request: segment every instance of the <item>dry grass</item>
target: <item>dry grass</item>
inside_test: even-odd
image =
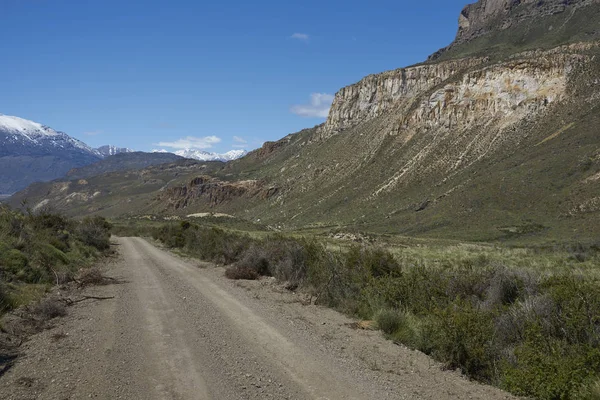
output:
[[[78,274],[75,280],[80,288],[91,286],[96,286],[107,285],[115,282],[114,279],[106,276],[97,268],[91,268],[87,269],[81,269]]]
[[[31,307],[31,312],[34,317],[39,320],[43,321],[47,321],[55,318],[60,317],[66,316],[67,313],[65,304],[57,299],[53,298],[45,298],[38,303]]]

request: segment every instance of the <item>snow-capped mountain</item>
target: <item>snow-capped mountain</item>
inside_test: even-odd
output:
[[[4,115],[0,114],[0,156],[10,155],[36,154],[47,154],[56,152],[71,151],[98,158],[101,158],[101,154],[84,143],[76,139],[71,137],[63,132],[57,131],[45,125],[17,117]]]
[[[101,156],[106,157],[118,154],[135,152],[136,151],[128,148],[123,148],[111,145],[105,145],[95,149]]]
[[[64,176],[70,169],[94,163],[104,158],[100,153],[84,143],[66,134],[36,122],[17,117],[0,114],[0,194],[10,194],[26,187],[33,182],[52,180]]]
[[[225,153],[220,153],[208,152],[200,150],[190,149],[185,149],[172,152],[171,153],[175,154],[182,157],[187,158],[193,159],[201,161],[221,161],[225,162],[234,160],[242,157],[248,153],[244,150],[232,150]],[[153,150],[153,152],[166,153],[170,151],[164,150]]]

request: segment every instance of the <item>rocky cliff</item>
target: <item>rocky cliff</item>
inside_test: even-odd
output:
[[[324,130],[327,134],[352,127],[357,123],[366,121],[381,115],[402,104],[421,95],[427,91],[473,66],[479,65],[485,62],[486,58],[471,58],[473,59],[456,60],[429,65],[424,65],[405,68],[367,76],[359,82],[341,89],[335,96]]]
[[[514,25],[552,15],[568,12],[573,12],[582,7],[588,6],[594,3],[600,3],[600,0],[546,0],[542,1],[536,0],[481,0],[465,7],[459,15],[459,29],[454,44],[460,44],[468,41],[495,30],[504,30],[514,26]]]
[[[491,64],[484,58],[472,58],[406,68],[369,76],[357,83],[341,89],[335,96],[324,130],[324,137],[353,127],[391,111],[397,113],[398,130],[417,129],[422,125],[430,128],[443,126],[468,125],[483,118],[488,119],[509,116],[515,120],[533,112],[538,112],[546,106],[561,98],[564,93],[569,73],[579,64],[590,58],[574,53],[580,47],[572,46],[559,52],[553,50],[518,56],[507,62]]]

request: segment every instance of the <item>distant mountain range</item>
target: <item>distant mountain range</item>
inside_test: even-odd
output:
[[[105,145],[94,149],[98,152],[104,157],[112,156],[117,154],[126,153],[131,153],[136,151],[128,148],[122,148],[111,145]]]
[[[164,150],[153,150],[153,153],[171,153],[177,155],[181,157],[203,161],[221,161],[225,162],[234,160],[242,157],[246,155],[248,151],[242,150],[232,150],[225,153],[220,153],[208,152],[200,150],[188,149],[180,150],[172,152],[167,152],[169,151],[162,149]]]
[[[106,158],[125,153],[133,153],[135,150],[109,145],[93,148],[63,132],[57,131],[45,125],[18,117],[0,114],[0,195],[11,194],[25,188],[33,182],[40,182],[49,181],[64,177],[70,170],[94,164]],[[101,171],[117,170],[124,165],[146,166],[153,165],[163,159],[167,162],[171,162],[179,157],[159,157],[153,156],[148,153],[137,153],[134,157],[135,161],[128,159],[119,158],[113,167],[107,162],[98,167]],[[240,150],[236,150],[223,154],[210,153],[202,151],[188,150],[174,152],[177,156],[204,161],[229,161],[243,156],[247,152]],[[144,154],[147,154],[148,160],[144,161]]]

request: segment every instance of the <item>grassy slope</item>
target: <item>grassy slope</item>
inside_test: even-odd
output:
[[[313,132],[306,131],[293,138],[286,147],[263,160],[249,157],[231,165],[229,169],[239,177],[265,178],[275,182],[287,193],[278,201],[260,202],[251,206],[247,203],[231,203],[223,208],[231,212],[241,212],[242,208],[250,208],[253,217],[289,228],[353,226],[363,230],[410,235],[422,235],[474,240],[510,239],[519,236],[534,240],[538,236],[550,238],[592,239],[598,234],[598,211],[568,215],[572,209],[590,199],[600,195],[597,183],[583,183],[584,179],[600,171],[597,137],[600,107],[585,100],[590,95],[584,83],[597,72],[597,66],[574,84],[581,89],[571,102],[553,110],[541,121],[525,121],[515,130],[523,137],[517,148],[511,145],[455,175],[442,184],[443,176],[425,174],[407,186],[400,187],[389,194],[374,199],[369,196],[401,167],[410,149],[404,149],[392,138],[383,136],[388,122],[380,120],[372,121],[318,143],[307,144]],[[414,212],[426,200],[433,201],[423,212]],[[564,127],[570,127],[543,144],[538,144]],[[442,198],[438,198],[453,188],[457,190]],[[421,143],[415,138],[417,148]]]
[[[495,59],[503,59],[511,54],[534,49],[547,49],[566,44],[600,39],[600,5],[596,4],[584,8],[581,12],[577,12],[573,14],[569,11],[520,24],[514,25],[507,29],[494,31],[466,43],[450,47],[445,51],[435,61],[439,61],[474,56],[490,56]],[[520,11],[517,7],[516,12]]]
[[[81,221],[70,220],[60,215],[44,211],[24,214],[0,206],[0,313],[39,299],[52,284],[68,282],[72,279],[78,269],[89,265],[109,249],[110,225],[104,220],[100,218],[85,219]]]

